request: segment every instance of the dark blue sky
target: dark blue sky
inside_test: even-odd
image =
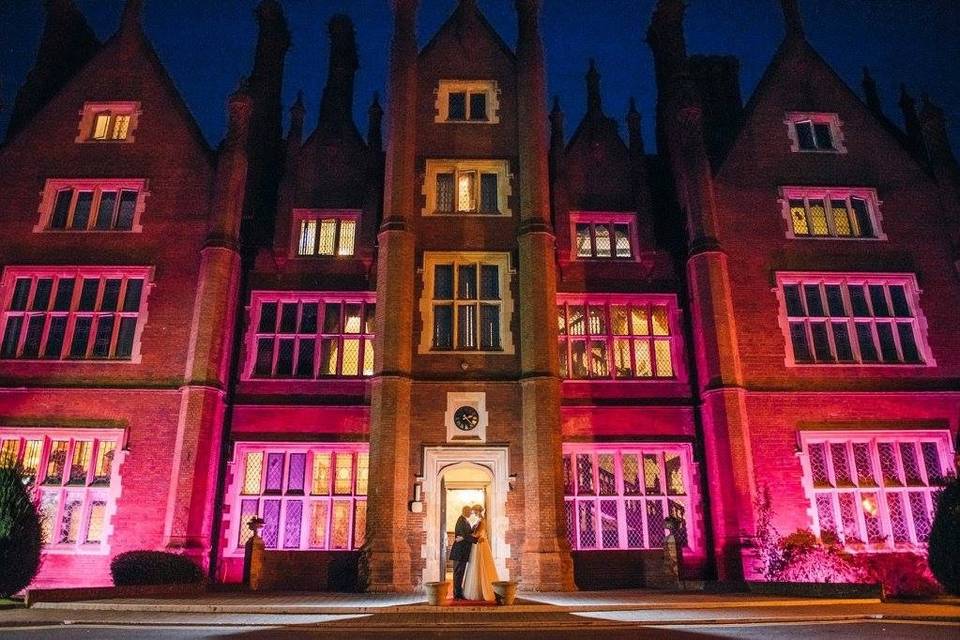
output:
[[[960,0],[800,0],[809,40],[848,83],[859,92],[862,65],[869,65],[880,86],[887,113],[900,123],[896,87],[903,81],[918,96],[925,91],[945,108],[955,149],[960,149]],[[654,103],[652,58],[643,38],[655,0],[546,0],[542,22],[548,60],[549,92],[561,95],[569,136],[585,109],[583,78],[589,56],[596,57],[602,77],[605,110],[622,119],[629,96],[634,95],[645,118],[645,136],[650,149],[653,140],[651,119]],[[225,97],[250,69],[257,28],[252,12],[258,0],[147,0],[144,20],[147,33],[211,144],[223,137]],[[387,0],[282,0],[292,33],[293,45],[287,57],[284,91],[285,105],[291,104],[299,87],[305,91],[308,128],[312,128],[327,65],[326,21],[336,12],[348,13],[356,23],[361,63],[357,81],[356,116],[361,130],[365,129],[366,109],[373,91],[384,89],[391,22]],[[729,53],[741,58],[743,96],[747,100],[783,35],[782,19],[778,0],[689,0],[687,27],[688,49],[693,53]],[[0,76],[4,109],[0,114],[0,138],[5,130],[15,92],[32,65],[43,22],[42,0],[0,0]],[[117,26],[123,0],[75,0],[102,40],[109,36]],[[483,11],[508,43],[515,44],[516,30],[513,0],[479,0]],[[422,0],[419,22],[420,41],[424,44],[451,12],[457,0]]]

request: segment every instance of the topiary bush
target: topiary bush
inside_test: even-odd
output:
[[[111,562],[110,571],[115,586],[185,584],[195,584],[203,582],[204,577],[201,568],[189,559],[173,553],[158,551],[128,551],[115,556]]]
[[[937,500],[936,511],[928,542],[928,561],[931,572],[947,592],[956,595],[960,595],[960,480],[954,478],[940,493]]]
[[[0,598],[7,597],[20,591],[30,584],[38,571],[40,565],[43,536],[37,505],[30,485],[24,482],[24,472],[19,466],[0,460],[0,568]]]

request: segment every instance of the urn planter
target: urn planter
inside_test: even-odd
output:
[[[425,583],[426,592],[429,605],[436,606],[445,606],[447,602],[451,583],[447,581],[441,582],[429,582]]]
[[[504,606],[508,606],[513,604],[516,596],[517,587],[517,583],[513,581],[498,581],[493,583],[493,588],[497,604]]]

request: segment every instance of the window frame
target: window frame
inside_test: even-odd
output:
[[[314,260],[318,259],[327,260],[335,259],[344,260],[355,259],[358,253],[362,215],[362,210],[334,209],[312,209],[294,208],[293,214],[290,255],[295,259]],[[333,254],[319,253],[319,245],[321,241],[319,230],[320,223],[333,219],[336,223]],[[315,235],[313,246],[314,253],[301,253],[303,224],[312,221],[316,222]],[[354,225],[354,230],[352,250],[350,254],[341,254],[342,240],[342,225],[343,221],[352,221]]]
[[[141,114],[141,103],[137,101],[102,101],[100,102],[85,102],[79,113],[78,135],[75,139],[75,143],[82,144],[129,144],[135,142],[135,132],[138,127]],[[109,119],[109,129],[111,133],[102,138],[95,137],[97,118],[102,115],[107,115]],[[114,138],[112,134],[116,126],[116,118],[123,116],[129,118],[124,138]]]
[[[637,223],[635,214],[626,212],[602,212],[572,211],[569,215],[570,243],[569,254],[571,261],[622,262],[639,262],[639,244],[637,234]],[[611,233],[610,239],[611,255],[607,257],[596,255],[596,240],[595,229],[597,225],[608,226]],[[628,226],[628,240],[630,244],[630,256],[616,256],[616,244],[615,225],[624,225]],[[591,256],[579,256],[577,225],[589,224],[591,228]]]
[[[796,153],[825,154],[846,154],[845,140],[843,132],[843,123],[840,119],[838,114],[825,112],[786,112],[784,122],[787,126],[787,134],[791,144],[791,152]],[[818,124],[829,124],[833,148],[828,149],[823,148],[807,149],[801,148],[797,125],[806,122],[810,122],[812,127]]]
[[[566,355],[566,374],[561,360],[560,377],[564,384],[601,383],[686,383],[688,375],[684,355],[684,344],[682,330],[682,311],[675,294],[595,294],[559,293],[556,300],[556,307],[565,307],[565,318],[569,326],[569,306],[582,306],[587,314],[587,307],[603,307],[606,331],[596,334],[597,339],[602,338],[606,345],[606,363],[608,374],[602,376],[572,377],[572,343],[579,341],[589,343],[594,335],[586,331],[582,334],[569,334],[562,330],[558,331],[559,346],[561,359]],[[626,341],[632,344],[645,340],[650,347],[650,364],[653,375],[646,377],[639,376],[621,377],[616,376],[615,344],[617,340]],[[642,306],[648,309],[647,322],[651,329],[650,334],[629,333],[625,335],[614,335],[610,312],[611,306]],[[672,376],[656,376],[655,340],[669,340],[670,347]],[[667,307],[669,334],[654,335],[652,328],[653,319],[651,310],[657,306]],[[636,372],[635,351],[631,347],[630,354],[632,371]],[[585,329],[589,327],[589,318],[584,316]]]
[[[509,172],[509,160],[481,160],[427,159],[425,163],[424,180],[421,191],[425,204],[421,211],[421,215],[426,216],[473,218],[480,217],[504,217],[512,215],[509,205],[509,198],[513,195],[510,184],[512,176]],[[457,189],[458,182],[457,175],[464,172],[477,172],[477,211],[438,211],[437,206],[438,195],[437,182],[437,175],[449,173],[454,174],[454,189]],[[497,174],[497,190],[498,212],[481,211],[482,174]]]
[[[823,534],[817,495],[831,495],[830,509],[836,527],[834,531],[846,549],[850,551],[912,551],[925,546],[925,541],[920,541],[908,493],[923,493],[926,511],[931,526],[935,507],[935,493],[942,485],[932,483],[922,451],[922,442],[935,442],[943,479],[955,474],[953,441],[949,430],[892,429],[888,430],[808,430],[799,432],[797,454],[802,470],[802,483],[812,530],[818,538]],[[873,494],[882,541],[874,542],[857,538],[855,542],[847,542],[839,498],[840,494],[852,494],[858,533],[869,535],[866,521],[867,499],[861,494]],[[892,493],[898,495],[909,538],[909,542],[896,542],[894,537],[889,497]],[[828,486],[817,486],[814,480],[810,451],[811,445],[824,445],[824,471],[828,480]],[[920,484],[911,484],[905,472],[901,447],[905,444],[912,445],[920,474]],[[893,482],[888,481],[880,458],[879,444],[891,444],[894,450],[897,479]],[[856,444],[867,445],[873,484],[865,484],[861,478],[854,450]],[[829,447],[834,444],[843,444],[849,482],[837,481],[836,461]]]
[[[663,548],[650,546],[647,508],[642,511],[642,529],[643,545],[631,546],[627,543],[626,500],[639,501],[645,505],[649,501],[657,501],[664,505],[663,518],[669,517],[669,500],[676,500],[684,506],[686,543],[684,548],[691,552],[697,553],[703,545],[701,528],[702,514],[699,498],[699,469],[694,457],[692,444],[687,442],[634,442],[578,443],[563,442],[562,446],[563,492],[568,539],[574,551],[641,550]],[[640,493],[628,495],[625,490],[623,468],[623,455],[636,455],[638,459],[638,479],[642,484],[645,478],[644,454],[657,456],[659,474],[658,479],[663,485],[659,494],[648,494],[645,485]],[[617,505],[617,524],[618,546],[603,546],[600,501],[615,501]],[[599,462],[596,457],[601,454],[614,454],[616,492],[610,495],[600,495]],[[582,502],[594,502],[594,519],[595,545],[584,547],[579,532],[580,526],[578,505]],[[669,481],[665,464],[667,454],[678,454],[685,494],[671,494],[668,490]],[[591,455],[592,477],[593,494],[580,494],[576,463],[576,455]],[[566,476],[567,470],[565,459],[569,456],[571,460],[569,487]],[[568,503],[574,504],[572,519],[567,510]],[[572,493],[567,493],[570,485],[574,489]],[[568,527],[571,519],[574,527]]]
[[[440,79],[435,94],[436,98],[435,107],[434,122],[440,124],[466,124],[475,125],[500,124],[500,90],[497,80],[472,80]],[[470,120],[470,95],[481,93],[486,95],[486,105],[487,119]],[[465,119],[449,119],[449,96],[454,93],[465,93]]]
[[[92,505],[99,497],[105,501],[101,540],[97,542],[83,542],[79,540],[75,542],[47,542],[42,547],[42,553],[49,555],[110,555],[111,539],[114,532],[114,518],[122,488],[121,468],[127,453],[124,430],[120,429],[56,428],[43,429],[0,426],[0,442],[16,439],[20,440],[17,460],[22,462],[26,452],[26,441],[41,441],[34,478],[33,490],[42,507],[44,495],[58,495],[52,529],[56,538],[62,529],[66,496],[82,494],[79,531],[84,539],[88,535]],[[77,442],[90,442],[91,446],[84,484],[71,483],[71,467]],[[40,476],[46,474],[54,442],[67,442],[60,480],[55,483],[47,483]],[[95,473],[103,443],[114,444],[108,484],[95,484]],[[45,515],[41,513],[41,525]]]
[[[786,223],[786,237],[790,239],[803,240],[882,241],[889,239],[883,230],[882,201],[878,198],[876,190],[872,188],[783,186],[780,191],[781,214]],[[845,200],[849,206],[847,211],[856,214],[852,206],[852,197],[866,201],[873,230],[873,236],[855,235],[845,235],[841,235],[836,232],[836,220],[832,213],[832,200]],[[824,235],[813,234],[811,228],[809,200],[823,200],[828,233]],[[809,234],[797,234],[792,217],[791,200],[803,200]]]
[[[226,503],[223,516],[227,535],[224,553],[228,557],[242,557],[244,553],[243,539],[248,537],[243,520],[243,501],[257,499],[258,513],[262,518],[265,500],[281,501],[277,519],[278,533],[276,551],[293,551],[354,552],[359,549],[356,526],[357,502],[367,503],[369,492],[369,445],[365,442],[278,442],[239,441],[234,444],[232,458],[227,462],[229,483],[226,493]],[[284,457],[280,491],[275,493],[266,491],[266,469],[260,470],[260,489],[258,493],[245,493],[246,468],[247,454],[262,453],[262,467],[266,467],[269,454],[283,453]],[[341,549],[330,548],[334,502],[342,502],[351,504],[348,528],[349,546]],[[325,543],[322,547],[309,545],[309,505],[320,502],[327,503]],[[312,485],[313,459],[317,453],[330,455],[329,481],[327,494],[314,494],[309,490]],[[283,535],[287,514],[287,505],[292,502],[301,502],[300,538],[298,547],[286,547]],[[351,454],[351,493],[336,493],[335,458],[338,455]],[[290,491],[288,486],[291,454],[305,454],[303,489],[300,493]],[[357,485],[360,454],[366,454],[368,462],[366,493],[359,493]]]
[[[45,316],[36,358],[3,358],[0,362],[12,363],[137,364],[142,362],[142,335],[148,320],[148,300],[154,284],[154,267],[36,267],[12,266],[4,269],[0,285],[0,341],[5,337],[10,316],[24,317]],[[129,358],[87,356],[80,358],[69,358],[77,318],[82,317],[99,318],[110,315],[115,319],[108,353],[115,353],[119,342],[121,319],[136,316],[137,322],[134,331]],[[67,311],[54,310],[55,296],[51,287],[45,311],[32,309],[37,287],[36,281],[42,278],[52,278],[56,280],[71,279],[75,282]],[[45,352],[51,326],[50,318],[67,317],[59,358],[44,358],[39,355]],[[123,310],[128,280],[141,279],[143,283],[140,293],[139,309],[135,312]],[[100,310],[107,280],[121,280],[116,309],[106,311]],[[83,282],[89,279],[99,280],[93,310],[82,310],[78,308],[82,294]],[[24,310],[10,310],[18,279],[32,280]],[[27,337],[29,322],[25,321],[21,326],[16,353],[22,352]],[[92,320],[85,354],[92,354],[96,337]]]
[[[147,179],[113,178],[53,178],[45,180],[44,189],[40,192],[39,219],[33,229],[33,233],[139,233],[143,231],[142,218],[146,204],[146,198],[151,195]],[[137,191],[137,197],[130,229],[119,229],[112,226],[106,230],[96,228],[102,194],[108,191],[115,191],[118,195],[113,214],[114,219],[118,215],[121,201],[120,194],[124,191]],[[91,192],[92,196],[88,222],[86,228],[74,229],[71,224],[80,192]],[[59,192],[73,189],[65,228],[52,228],[51,226]]]
[[[777,272],[774,293],[778,303],[778,321],[785,344],[785,367],[790,368],[827,367],[901,368],[912,367],[936,367],[937,363],[928,341],[928,325],[920,304],[921,290],[918,285],[915,274],[905,273],[820,272]],[[850,285],[864,287],[878,285],[883,287],[884,297],[888,310],[894,309],[889,286],[902,286],[911,316],[886,315],[875,315],[870,295],[865,293],[866,304],[871,312],[870,316],[856,315],[850,297]],[[830,361],[818,361],[815,356],[816,345],[810,328],[811,320],[827,325],[846,323],[849,345],[854,360],[839,360],[833,327],[827,330],[828,345],[834,358]],[[792,316],[788,314],[785,289],[786,284],[800,287],[802,305],[807,308],[806,296],[803,292],[804,285],[815,285],[819,288],[821,305],[827,315]],[[790,324],[803,322],[808,347],[813,355],[812,361],[796,360]],[[895,325],[909,322],[912,327],[914,340],[920,362],[904,361],[901,339]],[[856,325],[870,322],[871,336],[878,360],[874,362],[863,362]],[[897,362],[884,361],[877,325],[890,323],[895,348],[900,358]],[[831,316],[825,288],[830,285],[839,286],[846,315]]]
[[[241,380],[247,382],[322,382],[334,380],[364,380],[373,376],[373,370],[368,374],[364,372],[366,350],[375,344],[375,331],[364,332],[365,313],[367,306],[376,304],[376,295],[372,292],[341,292],[277,291],[257,290],[252,292],[247,312],[248,324],[245,340],[245,358]],[[323,311],[327,303],[339,303],[342,309],[345,304],[361,304],[360,333],[346,333],[342,330],[343,315],[340,319],[341,329],[339,333],[325,333],[323,325]],[[280,310],[284,303],[297,303],[297,326],[299,328],[303,304],[318,304],[317,329],[315,333],[279,332]],[[321,360],[320,356],[323,338],[338,337],[337,375],[320,375]],[[314,339],[314,375],[309,377],[296,375],[300,344],[303,339]],[[358,355],[358,375],[342,375],[343,342],[344,338],[357,339],[360,344]],[[255,373],[257,364],[259,339],[273,336],[274,343],[270,376],[262,376]],[[279,376],[275,373],[279,356],[278,342],[282,339],[294,339],[291,375]],[[276,303],[278,311],[275,323],[278,331],[261,333],[259,327],[264,303]]]
[[[514,273],[510,265],[510,254],[505,252],[438,252],[424,251],[421,271],[422,287],[419,306],[421,323],[421,335],[418,347],[418,354],[423,355],[480,354],[493,355],[514,355],[514,346],[511,326],[514,315],[514,303],[511,284]],[[500,350],[482,350],[478,334],[478,348],[466,350],[457,348],[457,321],[456,317],[457,265],[478,264],[478,290],[476,299],[469,301],[478,305],[478,315],[482,300],[479,290],[480,265],[497,265],[499,278],[500,308],[499,324],[500,334]],[[434,309],[437,304],[434,298],[435,278],[435,265],[453,264],[453,296],[454,316],[452,330],[453,348],[438,350],[433,347]]]

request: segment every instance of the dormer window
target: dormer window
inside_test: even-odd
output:
[[[427,160],[424,193],[427,205],[423,212],[426,215],[463,214],[500,215],[508,211],[509,180],[507,162],[498,160],[469,161],[439,160]]]
[[[79,133],[76,142],[80,143],[125,142],[133,142],[133,134],[136,129],[140,112],[138,102],[102,102],[98,103],[86,103],[82,112]]]
[[[607,260],[633,260],[636,256],[635,217],[631,213],[571,212],[570,217],[572,245],[571,250],[571,259],[580,260],[598,259]]]
[[[295,237],[296,245],[294,249],[296,257],[324,256],[337,257],[347,257],[355,255],[356,239],[360,211],[303,210],[297,209],[294,213]]]
[[[480,123],[495,124],[499,122],[499,106],[497,82],[489,80],[441,80],[437,92],[435,123]]]
[[[822,113],[802,113],[792,112],[787,114],[786,123],[788,127],[788,135],[791,141],[791,151],[798,152],[845,153],[838,114]]]

